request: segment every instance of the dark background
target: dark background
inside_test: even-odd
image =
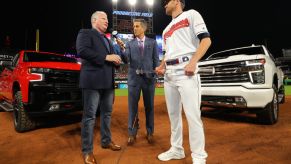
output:
[[[74,47],[77,34],[80,28],[91,28],[90,21],[91,14],[97,10],[102,10],[108,13],[109,23],[109,29],[112,25],[111,21],[112,19],[112,4],[111,0],[76,0],[26,1],[9,0],[11,1],[1,2],[0,11],[1,24],[0,25],[0,48],[4,48],[6,36],[10,36],[11,44],[11,48],[22,49],[35,49],[35,33],[36,29],[40,29],[40,51],[47,51],[65,53]],[[234,0],[230,1],[222,0],[186,0],[186,10],[193,8],[201,13],[206,23],[212,39],[212,45],[207,54],[221,50],[254,44],[265,44],[276,57],[282,56],[282,48],[291,48],[291,3],[286,0],[266,0],[262,1],[258,0]],[[170,22],[171,18],[165,15],[164,9],[160,4],[160,0],[156,0],[154,7],[154,33],[161,34],[166,25]],[[118,0],[126,4],[127,0]],[[146,0],[137,0],[141,2]]]

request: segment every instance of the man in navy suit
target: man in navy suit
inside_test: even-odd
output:
[[[155,75],[153,70],[159,65],[158,51],[157,42],[153,39],[146,37],[145,34],[147,27],[146,21],[143,19],[135,19],[133,22],[133,27],[135,38],[127,43],[124,55],[126,63],[129,62],[128,77],[128,104],[129,108],[128,119],[128,132],[129,136],[128,141],[128,145],[133,145],[136,139],[137,131],[139,127],[138,122],[138,104],[140,97],[141,91],[142,91],[145,110],[146,120],[147,139],[149,143],[153,143],[154,123],[154,104],[155,82]],[[121,41],[117,40],[119,42]]]
[[[96,163],[96,160],[93,154],[93,134],[97,109],[100,105],[100,121],[101,143],[102,148],[107,148],[116,151],[121,149],[121,146],[115,144],[111,139],[111,133],[110,128],[112,107],[114,96],[114,67],[122,62],[119,55],[114,54],[112,43],[106,38],[104,34],[108,26],[107,14],[101,11],[97,11],[91,15],[91,19],[92,29],[81,29],[79,32],[76,43],[77,51],[81,58],[82,65],[80,75],[80,88],[82,89],[84,110],[83,111],[81,131],[82,147],[83,158],[85,163]]]

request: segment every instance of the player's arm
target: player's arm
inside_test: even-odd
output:
[[[185,74],[191,76],[195,73],[197,64],[202,57],[203,57],[210,46],[211,45],[211,41],[210,37],[206,37],[201,39],[200,44],[197,49],[190,61],[185,67]]]
[[[200,42],[200,44],[197,49],[195,53],[190,61],[190,63],[196,63],[204,56],[211,44],[211,40],[210,37],[204,37],[206,38],[202,38]]]
[[[198,12],[194,10],[190,10],[189,13],[190,13],[189,18],[190,16],[190,23],[193,30],[196,36],[200,41],[200,43],[192,57],[188,65],[185,66],[185,74],[190,76],[194,75],[194,74],[196,71],[198,61],[203,57],[210,46],[211,44],[210,34],[209,33],[202,17]]]

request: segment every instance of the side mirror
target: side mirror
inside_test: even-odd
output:
[[[12,61],[0,61],[0,65],[4,67],[11,67],[13,65]]]

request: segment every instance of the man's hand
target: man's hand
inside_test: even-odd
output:
[[[117,65],[121,64],[121,59],[119,55],[113,54],[109,54],[108,56],[107,54],[105,60],[109,62],[113,62],[116,66]]]
[[[184,69],[185,71],[185,75],[189,76],[193,76],[195,72],[197,63],[195,62],[196,63],[191,63],[190,61],[190,63],[186,65]]]
[[[155,72],[159,75],[161,75],[165,74],[165,69],[164,65],[161,64],[161,65],[155,68]]]
[[[116,42],[120,47],[122,50],[125,50],[125,45],[123,41],[121,39],[117,38],[116,37]]]

